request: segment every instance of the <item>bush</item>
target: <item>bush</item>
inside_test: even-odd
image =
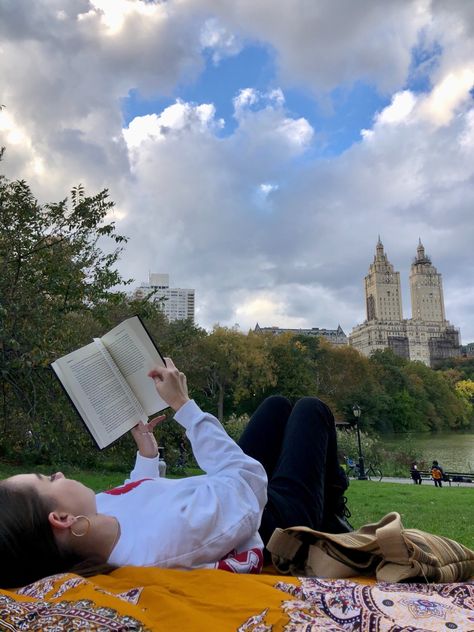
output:
[[[247,425],[250,417],[246,414],[239,415],[233,414],[228,417],[228,418],[223,425],[226,431],[234,440],[234,441],[238,442],[244,430]]]
[[[384,447],[383,438],[373,435],[370,436],[361,431],[361,440],[362,450],[366,466],[371,463],[380,467],[384,476],[402,477],[405,478],[410,476],[410,466],[416,460],[420,469],[427,469],[427,464],[419,458],[408,437],[403,446],[395,452],[392,448],[389,450]],[[338,447],[340,462],[344,463],[344,457],[349,457],[357,462],[359,457],[357,435],[355,430],[343,430],[338,431]]]

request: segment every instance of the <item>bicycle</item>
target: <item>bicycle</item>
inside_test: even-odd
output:
[[[377,464],[374,465],[370,463],[365,469],[365,473],[368,479],[372,481],[380,482],[382,480],[383,476],[382,470],[379,468]],[[346,459],[347,466],[346,473],[347,478],[353,478],[358,479],[360,474],[359,462],[357,463],[351,459]]]
[[[373,480],[379,482],[382,480],[383,476],[382,470],[379,468],[377,464],[374,465],[370,463],[369,464],[368,468],[366,468],[366,474],[368,478],[372,481]]]

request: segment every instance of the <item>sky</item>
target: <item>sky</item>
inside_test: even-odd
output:
[[[256,326],[343,328],[347,334],[366,317],[363,285],[379,234],[390,261],[401,274],[404,317],[410,318],[409,270],[420,237],[443,281],[447,319],[461,330],[462,343],[474,342],[474,3],[463,0],[223,0],[1,0],[0,5],[0,105],[0,143],[8,148],[0,168],[11,179],[25,178],[41,202],[58,201],[80,182],[91,195],[106,187],[116,204],[113,216],[118,232],[130,237],[118,265],[122,277],[134,279],[131,288],[146,280],[150,272],[169,273],[171,285],[196,290],[196,323],[208,329],[217,323],[246,331]]]

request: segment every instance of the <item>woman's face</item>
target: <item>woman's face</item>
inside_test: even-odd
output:
[[[60,471],[50,476],[35,473],[29,474],[22,474],[9,477],[6,481],[14,486],[25,487],[33,487],[42,498],[48,499],[52,499],[52,510],[69,513],[76,515],[88,515],[95,514],[97,510],[94,491],[79,482],[75,480],[66,478]]]

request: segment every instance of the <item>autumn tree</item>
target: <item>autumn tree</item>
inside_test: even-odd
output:
[[[213,409],[217,411],[217,416],[221,422],[224,418],[224,407],[226,400],[234,405],[245,399],[253,398],[258,401],[265,388],[274,383],[273,363],[257,333],[246,335],[235,329],[216,326],[210,334],[201,340],[199,364],[201,375],[201,388]]]
[[[364,410],[363,418],[365,428],[373,428],[378,418],[380,399],[383,395],[383,390],[377,382],[369,359],[350,346],[336,347],[325,341],[321,341],[321,353],[318,359],[316,369],[318,392],[319,396],[330,405],[337,417],[349,421],[353,421],[352,407],[356,403]]]
[[[317,390],[315,367],[315,360],[319,353],[319,341],[318,337],[298,336],[288,333],[276,335],[269,333],[254,334],[260,338],[272,365],[274,374],[274,381],[265,389],[265,395],[280,394],[294,401],[303,396],[317,395]]]
[[[458,396],[462,401],[466,410],[468,423],[471,425],[474,423],[474,381],[469,379],[458,381],[455,386],[455,391]]]

